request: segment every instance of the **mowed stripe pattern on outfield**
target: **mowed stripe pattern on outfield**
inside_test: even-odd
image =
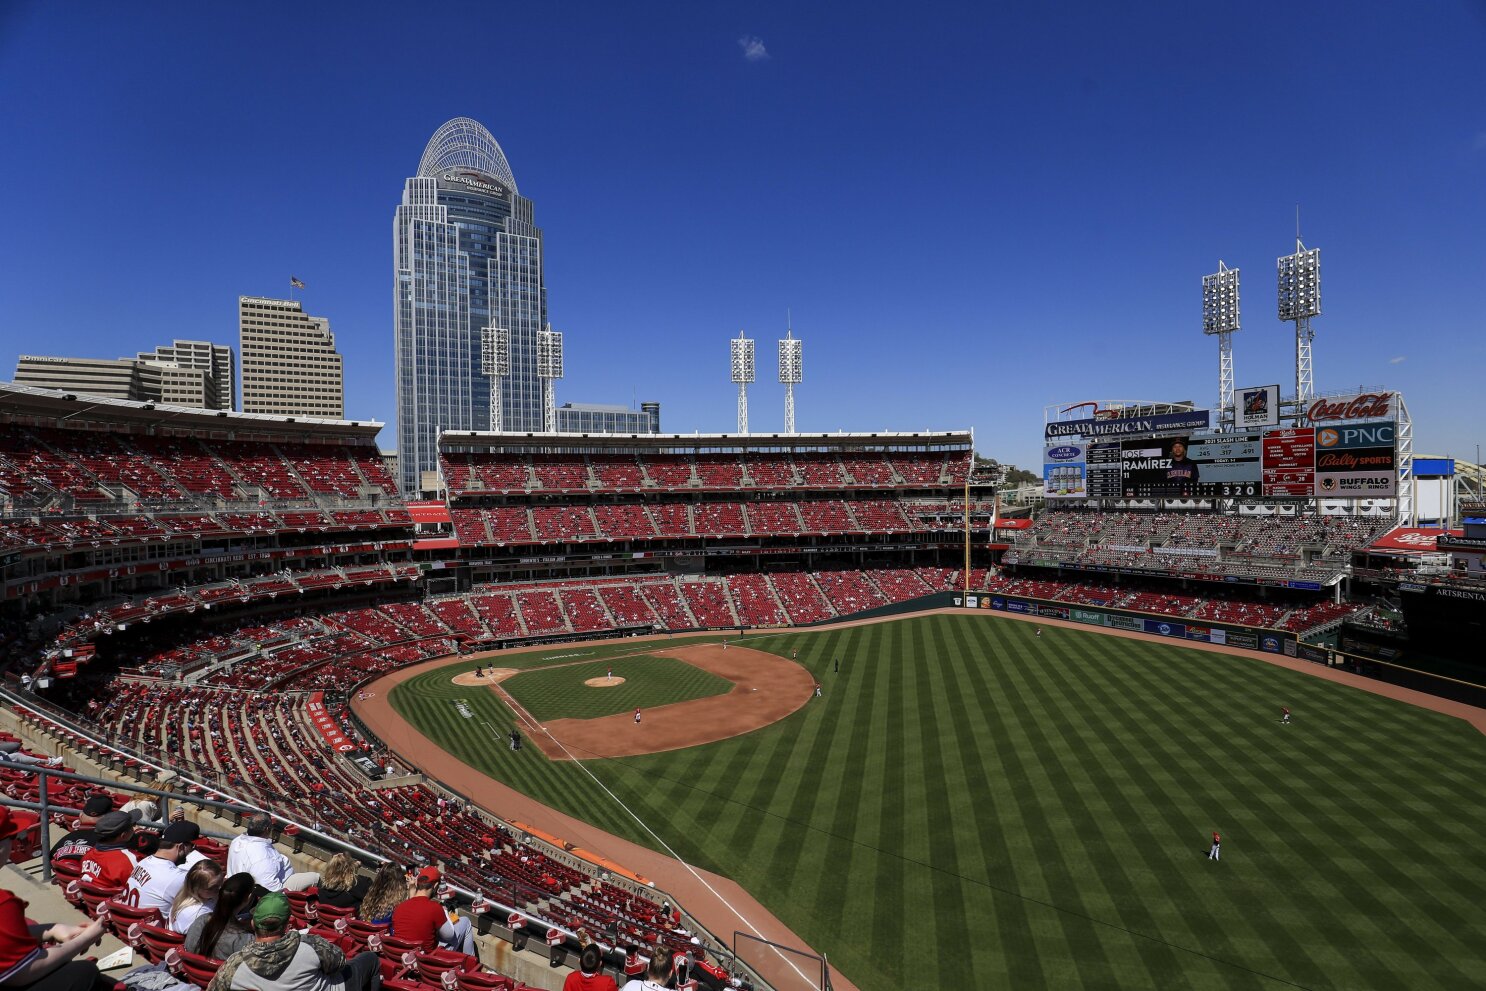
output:
[[[675,753],[591,764],[590,768],[686,858],[733,876],[862,987],[1465,987],[1486,967],[1473,935],[1486,929],[1486,857],[1474,832],[1486,809],[1477,781],[1486,746],[1468,724],[1251,660],[1059,628],[1035,637],[1032,625],[998,617],[936,617],[748,641],[752,647],[798,656],[819,678],[826,694],[780,724],[735,740]],[[495,760],[487,769],[516,787],[612,831],[655,845],[576,768],[541,761]],[[1204,859],[1211,830],[1224,833],[1224,861]],[[1295,709],[1295,725],[1278,726],[1279,705]]]

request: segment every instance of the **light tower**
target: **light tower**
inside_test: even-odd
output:
[[[500,433],[503,429],[502,400],[504,379],[510,374],[509,330],[486,325],[482,330],[482,347],[481,358],[482,372],[490,378],[489,419],[489,430]]]
[[[537,374],[543,385],[544,431],[552,433],[557,431],[555,395],[555,381],[563,377],[563,334],[552,330],[549,322],[544,329],[538,332],[537,351]]]
[[[1312,343],[1315,336],[1309,320],[1321,313],[1319,249],[1307,249],[1297,235],[1296,254],[1277,258],[1278,294],[1278,314],[1281,321],[1294,322],[1296,327],[1296,383],[1297,423],[1304,415],[1304,408],[1313,393]]]
[[[1232,429],[1234,422],[1234,382],[1232,344],[1232,334],[1240,329],[1240,270],[1229,269],[1221,259],[1218,272],[1202,277],[1203,303],[1203,334],[1217,337],[1219,346],[1219,396],[1218,417],[1220,429]]]
[[[747,386],[755,381],[755,341],[744,337],[741,328],[739,337],[731,341],[731,381],[738,386],[737,415],[737,430],[739,434],[748,434],[748,413]]]
[[[779,381],[785,386],[785,433],[795,434],[795,415],[794,386],[802,382],[802,341],[792,337],[792,328],[787,328],[787,338],[778,341],[778,357]]]

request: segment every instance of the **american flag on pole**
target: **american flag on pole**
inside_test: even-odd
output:
[[[291,275],[291,288],[305,289],[305,284],[301,280]]]

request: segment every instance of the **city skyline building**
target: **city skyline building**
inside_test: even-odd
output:
[[[163,401],[180,405],[200,405],[204,408],[229,411],[234,410],[237,390],[237,370],[232,347],[201,341],[174,340],[171,345],[158,346],[154,352],[140,352],[137,356],[139,360],[177,368],[181,370],[199,370],[206,373],[201,384],[201,402],[185,402],[180,400],[194,397],[194,385],[190,386],[191,392],[173,391],[168,382],[162,381]],[[196,377],[183,375],[178,377],[183,385]]]
[[[535,224],[533,203],[521,195],[501,146],[484,126],[467,118],[456,118],[439,127],[426,146],[415,176],[408,178],[394,218],[394,336],[400,484],[405,493],[416,493],[422,472],[437,469],[437,435],[442,430],[542,431],[548,427],[547,383],[539,372],[539,340],[548,327],[542,232]]]
[[[14,383],[115,399],[215,410],[232,410],[235,390],[235,368],[231,347],[202,341],[175,340],[172,344],[137,353],[134,358],[103,359],[20,354],[13,379]]]
[[[246,413],[344,419],[344,382],[342,357],[336,349],[328,318],[307,315],[298,301],[244,295],[239,298],[239,323],[242,377],[242,411]]]
[[[555,409],[557,431],[561,433],[595,433],[660,434],[660,402],[642,402],[638,410],[621,405],[565,403]]]

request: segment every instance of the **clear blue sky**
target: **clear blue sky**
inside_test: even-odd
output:
[[[661,400],[667,430],[731,430],[734,416],[726,343],[742,327],[759,340],[760,378],[770,379],[787,306],[805,343],[806,381],[798,394],[800,430],[975,429],[981,453],[1028,466],[1038,461],[1043,404],[1101,398],[1214,399],[1217,347],[1200,335],[1200,279],[1222,260],[1244,271],[1243,330],[1235,341],[1238,385],[1293,382],[1293,338],[1275,316],[1274,257],[1292,250],[1297,203],[1308,245],[1323,248],[1324,316],[1317,321],[1317,386],[1389,385],[1406,391],[1421,449],[1469,457],[1484,438],[1480,378],[1486,363],[1486,7],[1477,2],[1264,4],[896,5],[671,3],[209,4],[0,3],[0,341],[0,377],[20,352],[117,357],[179,337],[235,343],[238,294],[286,295],[291,273],[305,280],[308,312],[329,317],[347,361],[347,415],[393,423],[391,219],[403,185],[435,127],[452,116],[474,116],[496,134],[544,231],[551,321],[567,334],[567,374],[558,401]],[[782,388],[766,380],[751,391],[754,429],[781,428]]]

